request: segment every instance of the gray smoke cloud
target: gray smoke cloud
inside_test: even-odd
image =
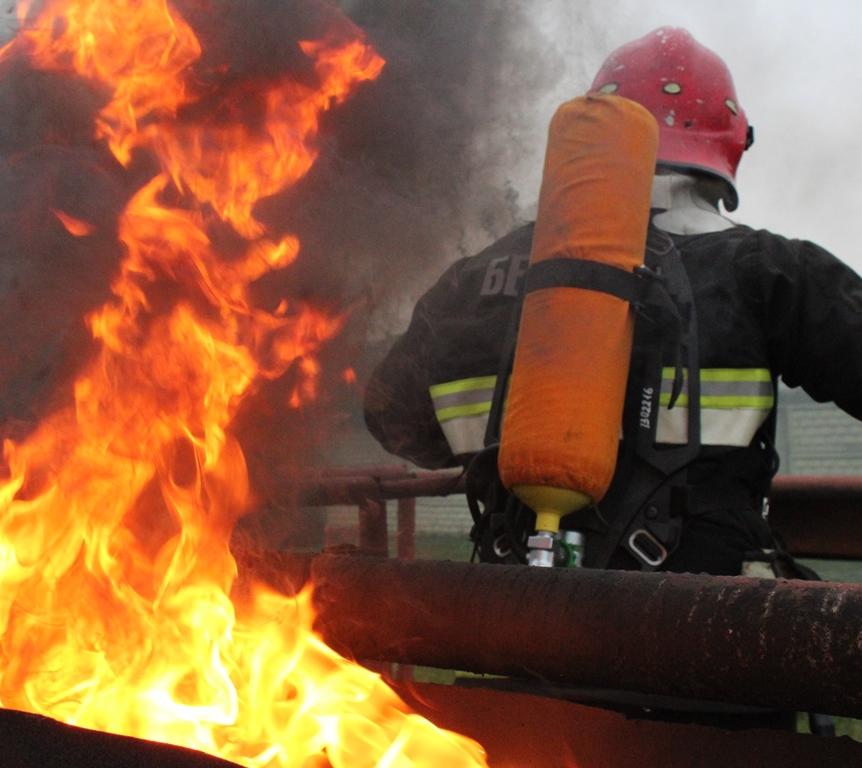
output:
[[[262,301],[276,301],[280,292],[353,307],[359,334],[373,315],[399,317],[442,265],[507,231],[522,214],[522,200],[511,184],[511,173],[527,150],[522,139],[531,116],[522,108],[530,95],[541,93],[561,72],[560,61],[533,24],[528,2],[417,0],[408,4],[387,0],[349,0],[340,8],[367,36],[388,62],[378,81],[362,85],[351,98],[324,117],[318,164],[294,189],[261,204],[259,214],[275,231],[296,231],[304,245],[298,267],[259,285]],[[92,136],[93,119],[104,98],[97,85],[58,73],[35,72],[21,57],[3,62],[0,83],[3,238],[0,256],[4,307],[44,293],[38,277],[62,274],[61,282],[82,296],[80,303],[50,299],[62,327],[78,327],[81,307],[104,300],[118,250],[99,246],[95,270],[69,254],[85,248],[64,232],[52,212],[55,208],[96,222],[109,239],[118,210],[147,172],[146,162],[124,172]],[[177,6],[201,37],[205,53],[195,72],[210,96],[190,111],[212,108],[215,116],[227,101],[252,83],[286,72],[310,81],[314,76],[297,43],[302,39],[350,37],[354,30],[333,4],[316,0],[178,0]],[[3,328],[37,329],[43,320],[24,311]],[[15,26],[13,5],[5,5],[4,31],[9,35]],[[18,351],[40,349],[39,341],[19,338]],[[246,118],[254,120],[254,98],[245,98]]]
[[[0,6],[0,45],[2,45],[12,38],[17,28],[17,21],[15,13],[15,3],[5,3]]]
[[[121,253],[116,234],[117,217],[129,192],[127,179],[105,149],[92,140],[92,118],[102,99],[89,84],[54,74],[31,70],[25,62],[14,60],[0,64],[0,222],[0,424],[4,436],[20,437],[47,411],[68,400],[71,381],[81,363],[91,353],[91,343],[83,322],[84,314],[108,298],[110,281]],[[92,236],[73,239],[64,229],[55,210],[95,225]]]
[[[355,288],[367,291],[373,334],[403,325],[410,306],[447,262],[469,253],[510,229],[523,216],[525,201],[511,181],[525,157],[544,147],[527,146],[534,117],[529,106],[563,74],[561,59],[536,26],[530,2],[419,0],[407,3],[392,0],[347,0],[340,5],[388,62],[378,81],[364,87],[331,117],[336,125],[330,150],[286,206],[287,216],[304,233],[305,250],[326,255],[322,260],[352,274]],[[314,224],[337,220],[335,229]]]
[[[350,312],[347,330],[326,352],[325,368],[337,373],[350,364],[362,370],[366,340],[381,337],[405,324],[411,304],[446,264],[508,231],[524,214],[525,199],[512,181],[520,167],[543,154],[543,140],[531,133],[537,117],[531,106],[564,74],[561,56],[537,25],[530,2],[483,0],[345,0],[339,6],[322,0],[177,0],[176,6],[200,35],[205,52],[194,73],[205,97],[180,119],[210,110],[214,120],[237,106],[252,124],[257,116],[256,84],[286,73],[311,84],[315,74],[297,45],[308,38],[349,39],[358,25],[388,63],[377,81],[361,85],[344,104],[334,107],[322,121],[317,165],[297,186],[260,204],[256,213],[274,233],[296,232],[303,245],[296,266],[260,281],[255,287],[260,304],[273,307],[281,296],[310,299],[331,309]],[[115,225],[124,204],[153,170],[148,157],[135,158],[130,169],[122,168],[93,136],[93,120],[106,97],[99,85],[60,73],[35,71],[21,55],[0,62],[0,332],[0,427],[4,436],[22,437],[49,411],[70,400],[73,376],[93,350],[82,317],[110,298],[110,283],[122,256]],[[264,500],[281,492],[271,478],[305,462],[330,425],[352,418],[359,390],[326,380],[322,405],[297,413],[285,408],[284,382],[265,386],[237,421],[255,484]],[[58,210],[94,224],[93,235],[73,238],[55,216]],[[15,31],[13,8],[4,4],[2,36]]]

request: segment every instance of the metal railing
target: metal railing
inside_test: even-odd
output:
[[[359,547],[366,552],[385,556],[389,554],[389,502],[396,502],[396,552],[399,559],[411,559],[415,556],[416,498],[441,497],[464,493],[463,475],[459,470],[433,471],[414,470],[402,465],[332,467],[306,479],[300,495],[303,506],[354,505],[358,511]],[[862,476],[788,476],[775,478],[769,504],[770,522],[792,554],[804,557],[862,559]]]

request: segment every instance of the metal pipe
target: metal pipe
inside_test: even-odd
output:
[[[534,678],[579,686],[756,705],[790,711],[812,711],[862,717],[862,586],[675,574],[499,566],[427,561],[407,562],[326,554],[297,563],[279,554],[293,576],[305,569],[313,578],[319,628],[327,643],[352,657]],[[271,574],[283,568],[270,560]]]
[[[398,500],[397,509],[397,558],[404,560],[415,560],[416,505],[416,498],[403,498]]]
[[[402,478],[414,476],[415,470],[404,464],[386,464],[382,465],[374,464],[359,464],[355,465],[344,465],[326,466],[316,471],[311,473],[311,477],[328,478],[326,479],[339,478],[373,477],[378,478]]]
[[[850,476],[782,476],[775,479],[770,496],[770,522],[774,530],[778,532],[788,550],[799,557],[862,558],[862,477]]]
[[[387,506],[386,502],[372,499],[364,499],[359,506],[359,548],[365,553],[380,557],[388,557],[389,542],[388,541]]]
[[[772,526],[781,536],[788,550],[797,556],[817,557],[862,558],[862,477],[844,476],[779,476],[774,480],[770,498],[770,518]],[[366,499],[406,499],[415,497],[444,496],[464,493],[463,475],[458,471],[425,472],[409,470],[403,467],[372,466],[339,468],[306,480],[301,490],[301,504],[308,506],[348,504],[360,504]]]
[[[406,471],[399,475],[392,474],[368,475],[341,475],[309,479],[304,483],[300,493],[301,505],[310,506],[319,506],[355,504],[366,498],[379,499],[396,499],[427,496],[445,496],[464,492],[463,479],[461,472],[416,472],[410,473]]]

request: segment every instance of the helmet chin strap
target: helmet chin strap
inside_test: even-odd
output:
[[[651,208],[661,211],[653,217],[653,224],[660,229],[672,234],[683,235],[692,235],[720,231],[734,227],[734,223],[721,214],[718,202],[723,193],[723,181],[700,175],[693,175],[676,172],[659,172],[654,176],[652,189]]]

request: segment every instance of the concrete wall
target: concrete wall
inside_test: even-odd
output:
[[[851,475],[862,474],[862,423],[847,414],[831,403],[825,404],[816,403],[800,389],[793,390],[782,387],[779,393],[777,447],[781,456],[780,474]]]

